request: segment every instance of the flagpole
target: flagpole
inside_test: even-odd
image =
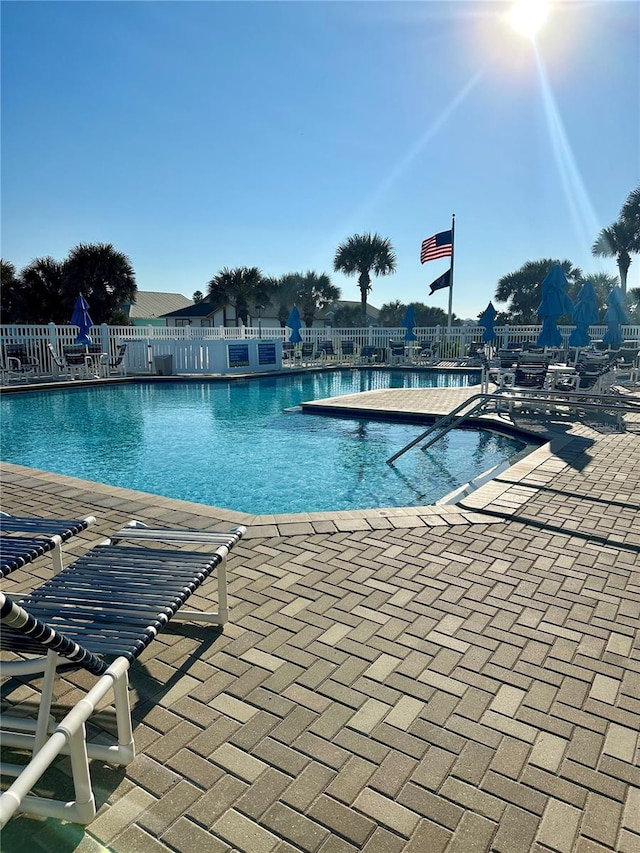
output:
[[[452,305],[453,291],[454,269],[455,236],[455,214],[452,214],[451,239],[452,248],[451,255],[451,269],[449,293],[448,314],[447,328],[450,330],[452,325]]]

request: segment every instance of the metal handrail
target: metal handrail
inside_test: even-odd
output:
[[[613,409],[623,412],[640,412],[640,405],[636,402],[632,402],[618,395],[598,395],[598,402],[583,398],[597,396],[586,391],[565,392],[549,389],[530,389],[524,395],[513,389],[500,390],[490,393],[484,392],[472,396],[435,422],[426,430],[395,454],[385,461],[389,466],[402,455],[438,429],[443,430],[420,448],[425,450],[453,429],[472,416],[489,409],[486,404],[490,402],[494,404],[496,412],[500,410],[500,402],[538,402],[546,399],[550,404],[563,405],[579,404],[580,408],[598,411],[605,411]],[[473,407],[456,418],[457,413],[474,401],[478,401]],[[453,418],[453,422],[447,423]]]
[[[495,395],[484,392],[472,396],[460,404],[450,412],[440,418],[419,436],[413,440],[397,453],[386,460],[386,464],[391,465],[394,461],[437,429],[445,427],[450,419],[455,417],[455,415],[474,401],[480,401],[467,412],[466,412],[443,431],[435,440],[445,434],[483,406],[481,402],[485,402]],[[431,442],[426,446],[430,446]]]

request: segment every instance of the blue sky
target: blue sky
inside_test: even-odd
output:
[[[613,260],[592,258],[590,248],[599,230],[614,221],[627,194],[640,182],[640,3],[557,0],[534,45],[503,21],[511,3],[458,2],[115,2],[2,2],[2,256],[19,267],[47,254],[61,260],[78,242],[111,242],[132,260],[139,289],[193,294],[224,266],[255,265],[268,275],[310,270],[329,273],[345,299],[360,299],[356,280],[331,272],[337,244],[354,233],[376,232],[391,240],[398,258],[396,275],[374,280],[370,303],[420,301],[447,309],[448,290],[429,296],[428,284],[447,268],[447,259],[419,265],[420,241],[456,222],[453,310],[460,317],[476,317],[494,295],[497,279],[528,261],[548,257],[567,258],[587,272],[617,272]],[[640,286],[640,257],[631,266],[628,287]]]

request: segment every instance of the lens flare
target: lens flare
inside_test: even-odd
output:
[[[545,22],[549,13],[549,3],[544,0],[517,0],[512,7],[507,17],[509,22],[514,29],[526,36],[533,39]]]

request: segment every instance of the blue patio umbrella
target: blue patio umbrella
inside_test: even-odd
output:
[[[496,334],[493,325],[497,312],[491,301],[480,317],[477,324],[485,328],[482,337],[482,341],[486,343],[496,339]]]
[[[537,339],[537,346],[544,347],[562,347],[563,339],[556,322],[559,316],[572,313],[573,303],[565,291],[567,284],[566,277],[560,265],[554,265],[542,282],[542,300],[537,310],[537,315],[543,320],[542,329]]]
[[[302,323],[298,308],[294,305],[287,320],[286,325],[291,331],[289,338],[289,342],[294,343],[299,343],[303,340],[300,334],[300,330],[302,327]]]
[[[579,348],[588,346],[591,340],[589,333],[589,326],[598,323],[599,319],[599,313],[596,295],[594,287],[591,281],[585,281],[578,295],[578,300],[575,306],[572,314],[572,318],[575,328],[572,332],[568,342],[570,346]]]
[[[76,300],[73,313],[70,324],[78,326],[79,330],[78,334],[75,340],[75,344],[90,344],[92,341],[89,332],[93,324],[88,312],[89,306],[82,294],[79,294]]]
[[[608,326],[607,330],[603,336],[603,343],[606,343],[609,347],[618,348],[622,346],[623,338],[620,324],[628,322],[625,306],[625,297],[620,287],[614,286],[607,297],[607,308],[604,317],[605,322]]]
[[[406,328],[405,336],[405,340],[410,341],[416,341],[417,337],[413,330],[416,324],[415,315],[415,310],[413,305],[409,305],[406,310],[402,324]]]

